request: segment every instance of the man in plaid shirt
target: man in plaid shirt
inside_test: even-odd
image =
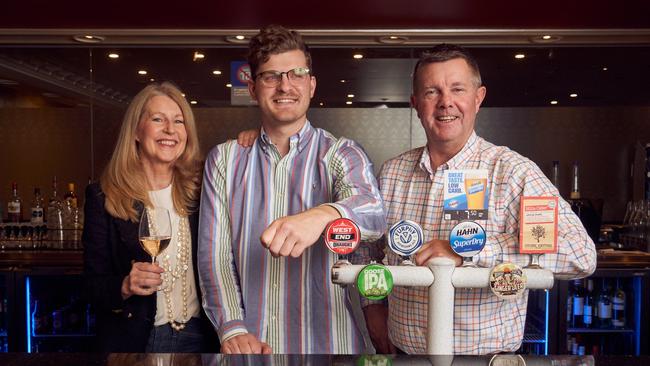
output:
[[[461,266],[462,258],[451,250],[447,236],[457,221],[443,220],[443,174],[446,169],[488,169],[489,204],[488,219],[480,222],[486,228],[487,240],[484,250],[472,259],[480,267],[491,267],[503,262],[511,262],[525,267],[530,257],[518,253],[518,221],[521,196],[560,196],[557,190],[533,162],[506,147],[496,146],[477,136],[474,127],[477,113],[486,94],[476,61],[460,46],[440,45],[423,54],[414,69],[411,102],[417,112],[427,136],[427,145],[404,153],[386,162],[381,170],[379,182],[388,215],[388,227],[402,219],[412,220],[422,225],[425,243],[414,259],[417,265],[423,265],[433,257],[449,257]],[[454,354],[484,354],[516,351],[521,344],[526,316],[528,291],[518,300],[501,300],[486,289],[456,289],[454,317]],[[365,304],[364,310],[371,337],[379,353],[390,353],[396,349],[410,354],[426,352],[427,312],[428,295],[426,288],[410,287],[395,287],[388,300],[388,309],[382,304]],[[540,265],[564,279],[584,277],[593,273],[597,264],[594,244],[567,202],[559,198],[558,253],[541,255]],[[402,259],[389,251],[385,262],[391,265],[399,265]],[[383,238],[378,244],[376,257],[382,257],[386,242]]]

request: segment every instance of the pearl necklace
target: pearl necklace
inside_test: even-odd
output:
[[[165,298],[166,307],[168,320],[173,329],[179,331],[185,328],[185,323],[188,319],[187,292],[187,272],[189,267],[190,253],[190,242],[189,221],[186,216],[179,218],[179,227],[177,239],[178,247],[176,255],[176,265],[172,267],[170,261],[170,257],[169,253],[164,254],[161,267],[166,271],[162,274],[163,282],[163,291]],[[175,322],[172,301],[172,292],[175,282],[179,277],[181,281],[182,305],[182,318],[185,322]]]
[[[188,318],[187,295],[187,270],[189,269],[190,249],[190,240],[189,221],[186,215],[179,218],[179,226],[177,238],[178,249],[176,255],[176,265],[172,268],[170,260],[169,250],[165,250],[163,259],[160,264],[164,271],[161,276],[163,281],[162,285],[159,289],[164,293],[167,316],[169,322],[172,328],[179,331],[185,328],[185,322],[176,322],[174,318],[173,306],[171,297],[174,286],[177,279],[181,278],[182,308],[183,306],[182,317],[186,322]],[[150,232],[155,232],[155,224],[151,220],[149,223]]]

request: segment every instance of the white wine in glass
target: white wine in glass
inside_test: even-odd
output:
[[[152,258],[152,264],[154,263],[157,256],[167,248],[171,240],[171,222],[169,213],[167,209],[160,207],[144,208],[141,218],[139,228],[139,240],[141,245],[145,252],[149,254]]]

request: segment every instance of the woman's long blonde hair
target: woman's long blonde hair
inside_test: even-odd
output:
[[[125,114],[114,152],[100,179],[101,188],[105,195],[105,208],[112,216],[135,222],[139,221],[138,212],[135,207],[135,202],[141,202],[146,206],[151,206],[148,191],[152,189],[144,173],[141,162],[139,144],[136,140],[136,132],[147,104],[153,96],[167,96],[177,103],[183,114],[187,136],[187,141],[185,149],[173,166],[172,191],[172,198],[174,207],[179,214],[184,216],[195,210],[199,196],[201,173],[201,162],[200,151],[194,117],[190,106],[178,88],[170,82],[149,84],[133,98]]]

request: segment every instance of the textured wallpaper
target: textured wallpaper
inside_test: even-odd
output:
[[[630,172],[634,146],[638,142],[650,142],[650,108],[557,108],[548,108],[487,108],[480,111],[476,127],[477,133],[495,144],[506,145],[537,163],[544,172],[549,176],[552,160],[559,160],[561,164],[561,193],[567,198],[570,188],[571,163],[577,159],[581,165],[581,191],[585,197],[605,200],[603,215],[606,221],[621,221],[626,202],[632,195],[632,178]],[[77,194],[81,197],[89,176],[99,177],[113,149],[121,121],[121,110],[94,110],[92,128],[90,111],[86,108],[14,109],[0,109],[0,199],[4,212],[12,181],[17,181],[24,201],[28,205],[33,193],[33,186],[40,186],[46,196],[50,195],[51,177],[56,174],[59,178],[60,195],[67,182],[77,183]],[[402,152],[426,143],[425,135],[415,112],[408,108],[387,109],[340,108],[336,109],[316,108],[309,111],[308,117],[315,126],[323,128],[338,136],[344,136],[355,140],[363,146],[373,161],[376,173],[386,160]],[[201,108],[195,110],[202,150],[204,154],[216,144],[235,137],[240,130],[259,127],[259,111],[255,108]]]

